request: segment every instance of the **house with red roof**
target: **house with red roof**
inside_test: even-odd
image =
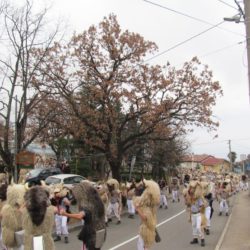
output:
[[[182,160],[181,161],[180,167],[192,169],[199,169],[203,171],[212,171],[220,173],[230,172],[231,171],[230,162],[224,159],[213,157],[215,156],[203,154],[204,155],[195,155],[194,154],[190,155],[184,156]]]

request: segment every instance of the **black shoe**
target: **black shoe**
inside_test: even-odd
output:
[[[108,222],[105,222],[106,227],[108,227]]]
[[[69,243],[67,235],[64,240],[64,241],[66,244]]]
[[[112,219],[110,218],[109,217],[108,222],[112,222]]]
[[[205,240],[203,239],[201,239],[201,246],[205,246]]]
[[[119,221],[121,220],[117,221],[116,225],[117,223],[117,225],[121,224],[121,221]]]
[[[178,197],[178,202],[180,202],[180,199]]]
[[[227,216],[230,214],[226,213],[226,217]]]
[[[219,216],[223,215],[222,214],[222,212],[219,212]]]
[[[61,239],[61,238],[58,234],[55,239],[54,237],[54,242],[62,240]]]
[[[198,244],[199,243],[197,238],[195,238],[189,243],[192,244]]]
[[[162,206],[161,204],[159,208],[162,208]]]
[[[207,236],[208,235],[210,234],[210,230],[208,229],[205,230]]]
[[[176,201],[172,200],[173,203]]]

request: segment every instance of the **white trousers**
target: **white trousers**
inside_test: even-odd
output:
[[[64,216],[56,214],[55,216],[56,232],[57,235],[63,235],[67,236],[69,233],[68,234],[67,218],[68,217]]]
[[[4,245],[2,241],[2,229],[0,225],[0,250],[6,250],[7,249]]]
[[[135,208],[132,200],[131,199],[127,199],[127,201],[128,213],[134,215],[135,213]]]
[[[137,250],[147,250],[149,249],[144,247],[144,242],[141,236],[139,234],[139,237],[137,243]]]
[[[211,214],[211,207],[209,206],[208,205],[205,209],[205,215],[207,222],[206,227],[209,228],[210,228],[211,224],[210,216]]]
[[[226,199],[221,199],[219,206],[219,211],[222,212],[228,213],[229,209],[229,207]]]
[[[109,203],[107,210],[108,219],[109,218],[110,218],[112,214],[113,212],[114,214],[114,215],[118,218],[116,219],[121,220],[120,218],[119,203],[117,202],[115,203]]]
[[[204,233],[201,229],[201,214],[199,213],[195,214],[193,214],[191,215],[192,227],[193,238],[196,238],[201,237],[199,238],[204,239]]]
[[[24,246],[23,245],[18,247],[13,247],[13,250],[24,250]]]
[[[177,201],[179,198],[179,191],[177,190],[172,190],[172,197],[173,201]]]
[[[160,206],[166,206],[167,207],[168,206],[167,201],[166,195],[165,194],[161,194],[160,197]]]

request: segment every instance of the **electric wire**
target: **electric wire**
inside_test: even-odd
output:
[[[192,143],[192,145],[205,145],[214,144],[228,142],[228,140],[224,139],[225,140],[215,141],[211,141],[199,143]],[[231,139],[231,143],[232,141],[236,146],[235,141],[237,141],[250,140],[250,138],[237,138],[239,139],[235,138],[237,139]]]
[[[221,0],[217,0],[227,6],[232,8],[238,10],[235,6],[229,4]]]
[[[222,51],[229,49],[238,45],[240,45],[244,43],[245,41],[246,43],[245,39],[244,41],[242,41],[232,44],[216,50],[212,51],[202,55],[198,56],[200,58],[206,57],[211,55],[216,54]]]
[[[233,145],[238,147],[245,148],[249,150],[250,150],[250,146],[248,146],[237,144],[234,143]]]
[[[148,0],[143,0],[143,1],[156,6],[167,10],[175,13],[186,17],[197,21],[211,26],[213,26],[215,25],[202,19],[198,18],[195,17],[179,11],[173,9],[159,4]],[[218,28],[225,31],[232,33],[236,35],[245,37],[245,35],[229,30],[222,27],[216,27]]]
[[[165,54],[170,51],[190,41],[194,39],[215,28],[225,22],[223,21],[209,28],[204,30],[193,36],[179,43],[178,43],[171,47],[155,55],[144,61],[144,63],[152,60],[164,54]]]

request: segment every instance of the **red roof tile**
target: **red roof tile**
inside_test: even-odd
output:
[[[204,154],[202,155],[187,155],[182,158],[182,162],[197,162],[197,163],[201,162],[207,158],[211,156]]]
[[[201,162],[202,164],[203,165],[210,166],[219,165],[217,164],[221,164],[226,161],[224,159],[216,158],[212,156],[209,157],[205,159]]]

